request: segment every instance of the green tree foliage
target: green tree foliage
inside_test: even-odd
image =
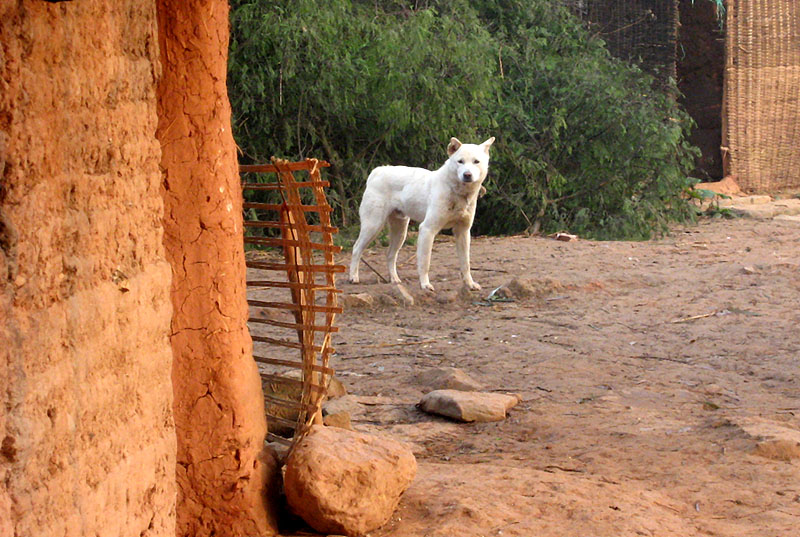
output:
[[[436,168],[444,162],[446,143],[452,135],[473,143],[496,135],[487,196],[481,200],[474,230],[479,234],[563,229],[598,238],[644,238],[667,229],[667,222],[689,218],[692,214],[681,195],[692,182],[687,176],[694,154],[684,139],[691,122],[670,96],[652,91],[650,77],[609,57],[601,41],[587,34],[578,20],[551,0],[431,0],[427,1],[357,0],[232,1],[229,90],[234,111],[235,137],[247,161],[266,161],[272,154],[291,158],[320,157],[330,161],[331,198],[341,224],[353,224],[368,170],[386,163]]]

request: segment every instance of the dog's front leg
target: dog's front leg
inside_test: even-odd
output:
[[[423,222],[419,228],[417,247],[417,264],[420,286],[423,290],[434,291],[434,288],[430,282],[429,277],[429,270],[431,254],[434,238],[438,230],[429,224]]]
[[[482,287],[472,279],[470,265],[470,225],[456,225],[453,230],[460,270],[462,278],[466,287],[472,290],[478,290]]]

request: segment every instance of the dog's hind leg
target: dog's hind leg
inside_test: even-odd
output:
[[[463,282],[468,289],[475,290],[481,289],[481,286],[472,279],[470,265],[470,227],[467,225],[458,225],[453,227],[453,231],[460,270]]]
[[[353,247],[351,259],[349,280],[353,283],[359,283],[359,268],[360,260],[364,250],[383,228],[384,224],[384,219],[380,218],[361,218],[361,227],[359,235]]]
[[[398,253],[406,238],[409,221],[409,217],[402,217],[395,214],[390,214],[388,218],[390,237],[390,242],[387,254],[387,263],[391,281],[393,284],[402,282],[398,275],[396,266]]]
[[[427,225],[423,222],[420,226],[419,230],[417,248],[417,264],[420,286],[423,290],[434,291],[434,288],[430,282],[429,277],[430,258],[434,239],[438,230],[429,225]]]

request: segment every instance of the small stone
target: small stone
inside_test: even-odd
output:
[[[415,303],[414,297],[410,293],[402,284],[396,284],[392,286],[392,296],[398,299],[400,303],[408,307],[413,306]]]
[[[368,293],[351,293],[347,294],[344,294],[340,299],[342,306],[346,308],[369,308],[373,306],[375,301],[373,296]]]
[[[323,404],[323,414],[335,414],[345,412],[352,417],[361,417],[365,412],[364,406],[358,401],[358,396],[352,395],[345,395],[334,399],[325,401]]]
[[[451,367],[442,367],[444,368],[428,369],[423,371],[417,375],[416,380],[418,383],[430,389],[430,391],[448,389],[466,391],[479,391],[483,389],[483,386],[472,378],[466,373],[459,369]]]
[[[718,385],[713,383],[709,384],[704,387],[704,392],[708,395],[719,395],[723,393],[723,389]]]
[[[307,436],[298,443],[287,460],[284,479],[284,489],[289,507],[314,529],[325,534],[342,534],[350,536],[360,536],[378,528],[388,522],[402,495],[416,474],[417,464],[413,454],[406,445],[385,437],[370,435],[333,427],[313,426]]]
[[[756,268],[752,266],[746,266],[742,268],[742,273],[750,275],[755,274],[758,272]]]
[[[514,395],[480,392],[469,392],[454,390],[436,390],[424,395],[419,404],[419,408],[428,413],[440,415],[464,422],[479,422],[500,421],[506,418],[507,411],[514,407],[519,402],[519,398]]]
[[[323,419],[323,423],[325,426],[342,428],[342,429],[353,430],[351,420],[350,414],[346,412],[340,412],[333,414],[328,414],[324,415]]]
[[[327,394],[328,399],[332,399],[344,396],[348,394],[347,390],[345,386],[339,379],[335,377],[331,377],[328,385]]]

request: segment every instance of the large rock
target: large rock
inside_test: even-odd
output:
[[[456,390],[436,390],[424,395],[419,404],[419,408],[427,413],[436,414],[460,421],[469,422],[479,422],[500,421],[506,418],[507,411],[514,407],[519,401],[517,396],[504,394],[480,392],[468,392]]]
[[[482,385],[472,378],[466,373],[459,369],[451,367],[444,367],[440,368],[428,369],[418,374],[416,379],[419,384],[432,390],[436,390],[449,389],[465,391],[478,391],[483,389]]]
[[[323,533],[359,536],[378,528],[387,522],[396,508],[402,494],[410,484],[416,473],[416,461],[410,449],[401,443],[390,439],[332,427],[314,426],[306,437],[297,444],[287,461],[284,482],[285,495],[291,509],[316,530]]]

